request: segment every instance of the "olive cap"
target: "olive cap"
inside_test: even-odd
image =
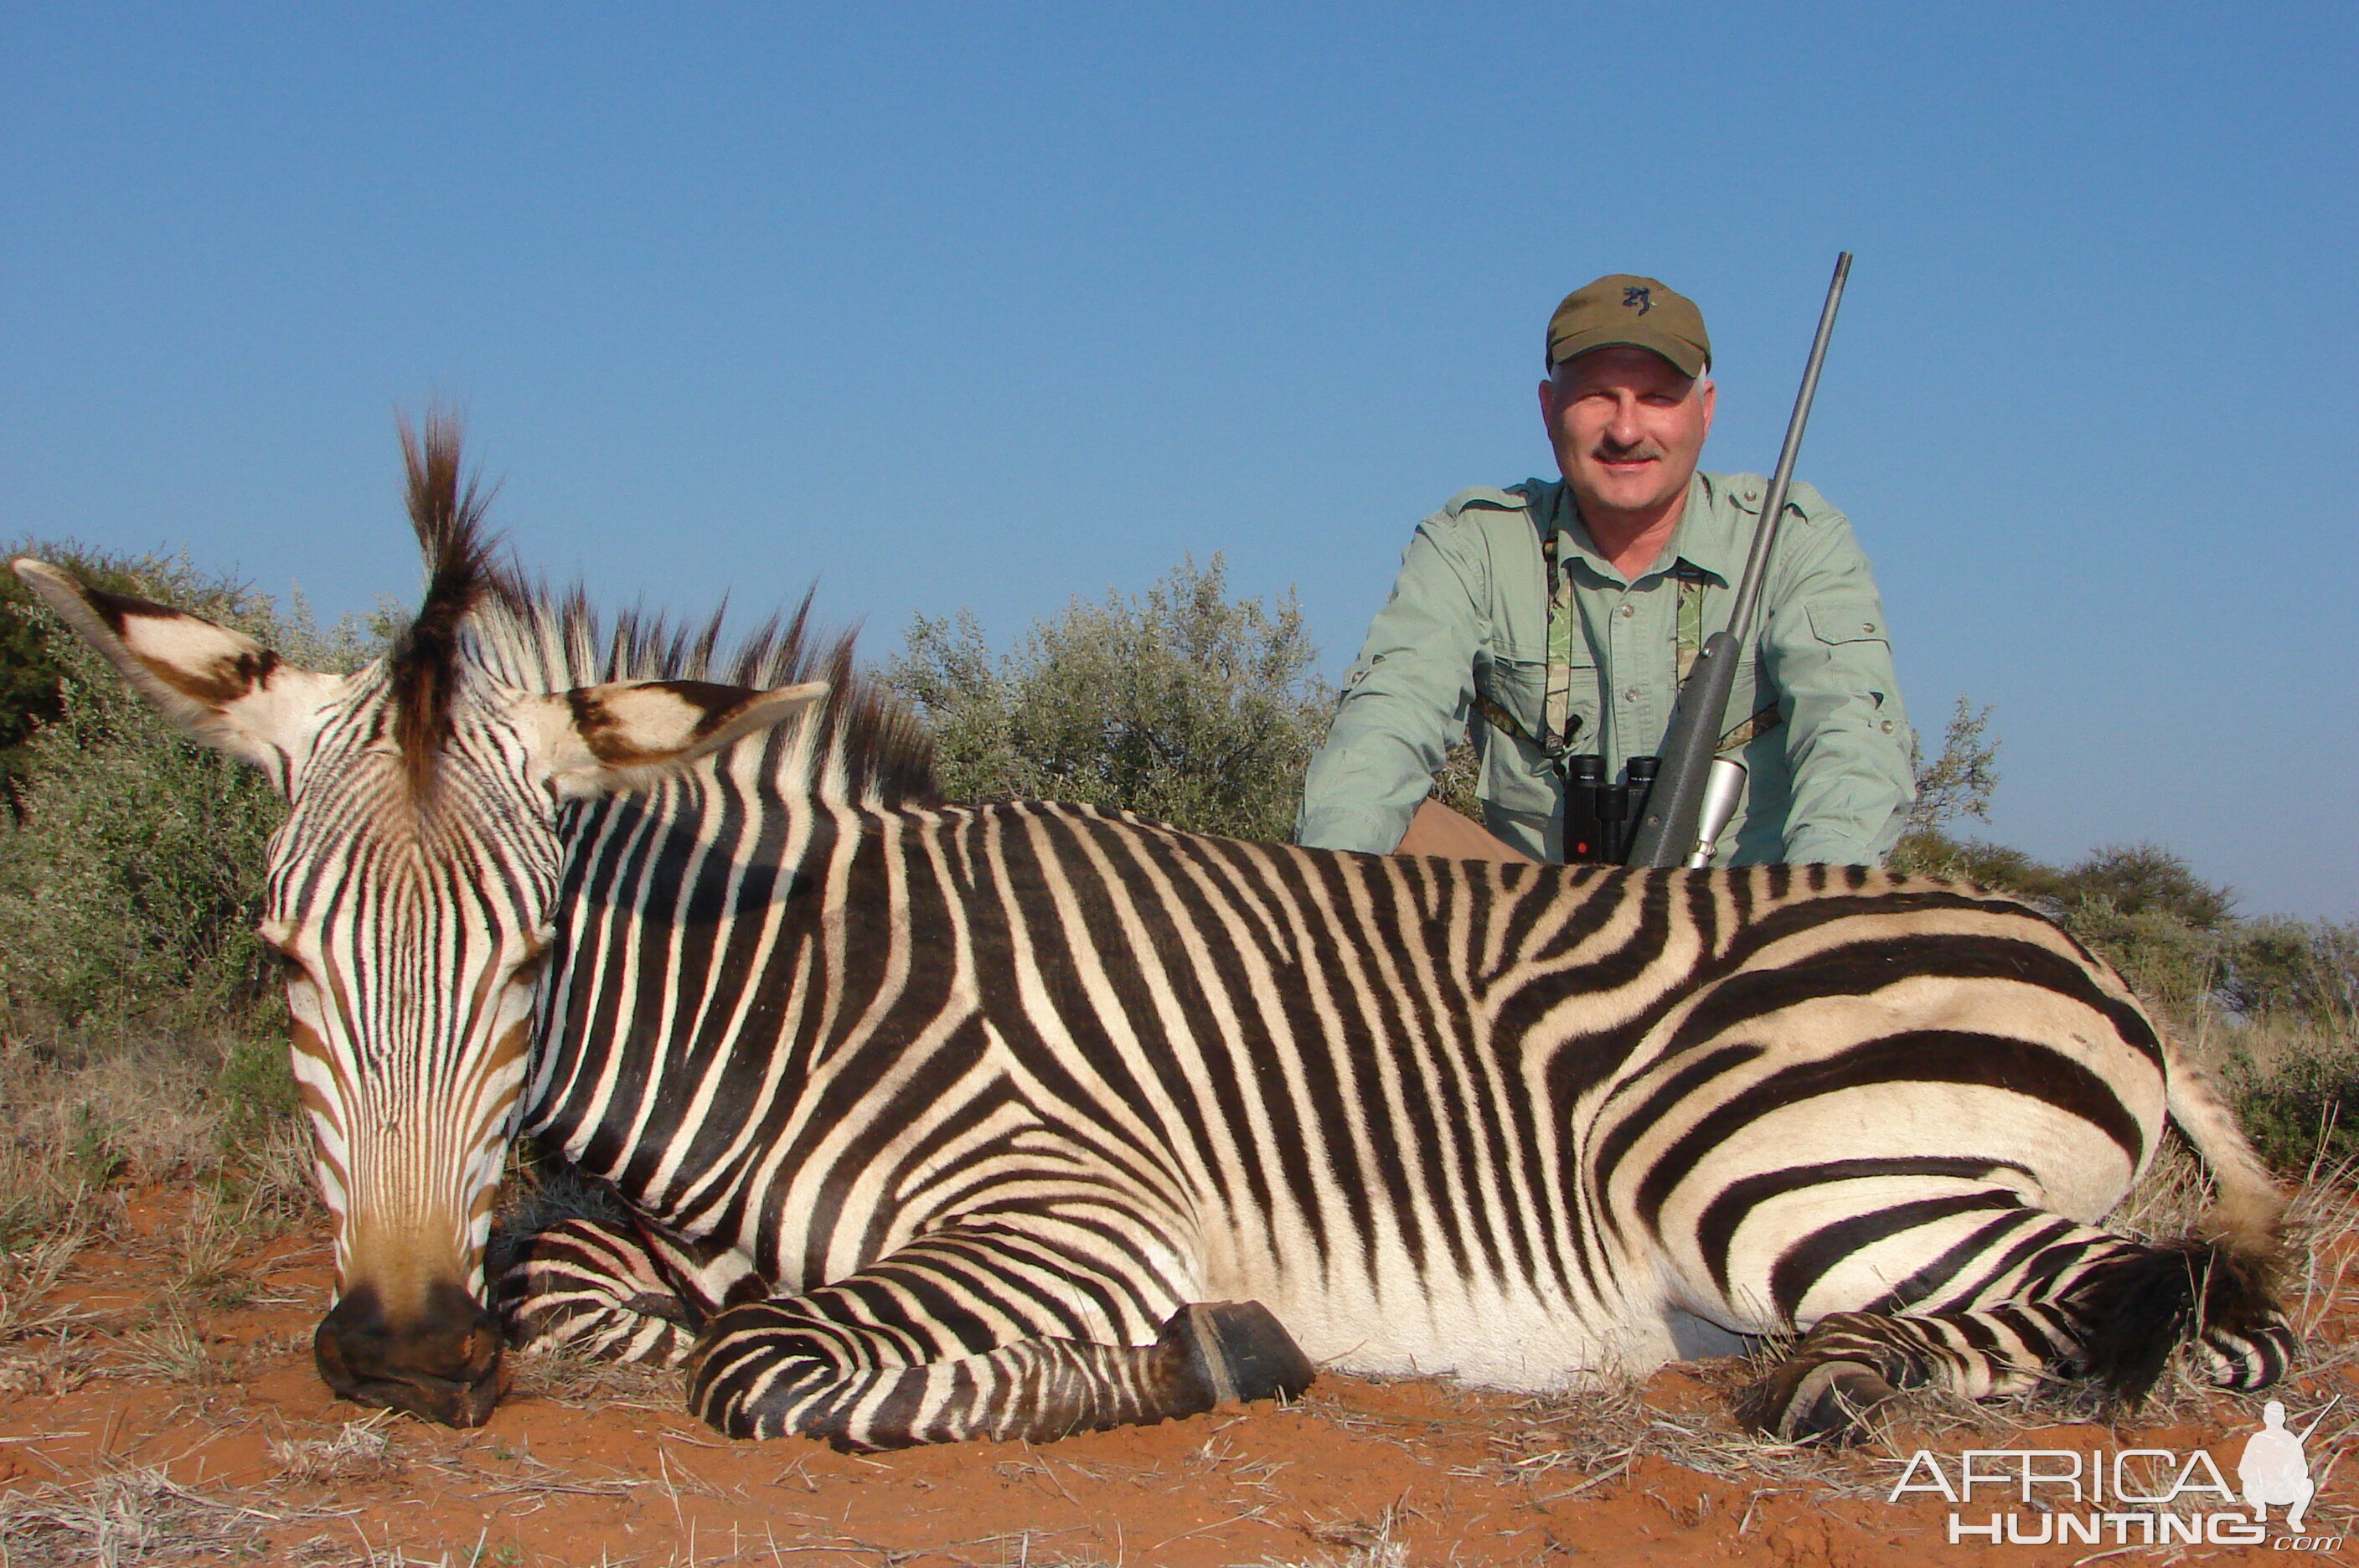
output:
[[[1690,377],[1701,376],[1711,364],[1711,348],[1701,312],[1692,301],[1654,278],[1632,275],[1608,275],[1568,294],[1551,317],[1548,330],[1547,362],[1551,371],[1558,364],[1601,347],[1627,345],[1656,352]]]

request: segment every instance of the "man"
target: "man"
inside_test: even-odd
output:
[[[1388,603],[1373,623],[1324,747],[1311,762],[1296,837],[1307,845],[1378,852],[1482,853],[1470,825],[1402,843],[1453,737],[1468,725],[1482,759],[1478,788],[1490,833],[1524,857],[1563,860],[1563,777],[1544,749],[1600,755],[1607,781],[1623,779],[1629,758],[1658,754],[1683,673],[1705,637],[1726,626],[1767,483],[1757,475],[1697,473],[1714,406],[1709,339],[1696,305],[1653,278],[1614,274],[1570,294],[1551,318],[1539,404],[1563,481],[1462,491],[1417,527]],[[1846,519],[1807,485],[1795,484],[1769,564],[1753,647],[1741,659],[1720,750],[1748,767],[1748,792],[1718,843],[1713,863],[1878,864],[1898,835],[1913,791],[1906,721],[1878,593]]]

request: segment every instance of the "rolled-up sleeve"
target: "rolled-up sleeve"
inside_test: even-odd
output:
[[[1776,586],[1765,648],[1785,719],[1785,744],[1791,774],[1791,798],[1787,818],[1785,858],[1791,863],[1878,865],[1897,839],[1915,793],[1909,757],[1909,729],[1893,662],[1883,605],[1869,566],[1843,515],[1798,485],[1795,497],[1804,515],[1790,519],[1777,542]]]
[[[1484,562],[1450,512],[1426,518],[1408,544],[1389,599],[1375,619],[1346,682],[1328,739],[1310,764],[1296,838],[1306,846],[1388,854],[1395,849],[1443,760],[1450,736],[1463,725],[1472,695],[1487,594]]]

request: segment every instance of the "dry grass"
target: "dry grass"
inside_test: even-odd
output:
[[[230,1380],[235,1371],[229,1358],[217,1353],[201,1330],[181,1312],[168,1309],[152,1326],[129,1332],[109,1371],[116,1377],[148,1379],[197,1388],[218,1386]]]
[[[2208,1072],[2222,1073],[2239,1058],[2265,1075],[2272,1075],[2298,1062],[2320,1059],[2343,1059],[2359,1051],[2359,1022],[2348,1018],[2330,1019],[2265,1013],[2245,1018],[2207,1005],[2181,1014],[2174,1020],[2180,1041]]]
[[[61,1333],[44,1338],[27,1338],[0,1350],[0,1394],[59,1398],[82,1387],[92,1374],[96,1358],[92,1349],[71,1334]]]
[[[49,1234],[27,1239],[0,1256],[0,1344],[9,1344],[30,1336],[55,1333],[71,1323],[76,1314],[45,1306],[46,1300],[75,1257],[92,1241],[95,1228],[79,1216],[67,1216]]]
[[[154,1379],[186,1388],[215,1388],[234,1376],[239,1358],[214,1346],[199,1325],[200,1315],[245,1303],[255,1288],[241,1258],[311,1209],[309,1135],[291,1124],[275,1127],[237,1162],[220,1155],[221,1110],[203,1093],[205,1079],[190,1054],[136,1051],[80,1065],[46,1062],[19,1045],[0,1055],[0,1093],[12,1129],[0,1146],[0,1391],[21,1395],[62,1396],[96,1376]],[[168,1259],[163,1288],[102,1360],[90,1313],[53,1304],[55,1289],[86,1249],[101,1242]],[[138,1232],[129,1223],[134,1181],[172,1180],[186,1184],[186,1211],[159,1234]]]
[[[50,1304],[49,1296],[78,1256],[90,1245],[117,1230],[125,1210],[121,1192],[97,1190],[17,1145],[0,1145],[0,1390],[21,1394],[70,1392],[90,1376],[91,1356],[79,1341],[83,1313]]]
[[[0,1116],[9,1130],[0,1144],[0,1346],[56,1327],[58,1316],[37,1306],[80,1250],[99,1240],[123,1240],[129,1192],[142,1182],[172,1182],[194,1190],[190,1208],[164,1245],[176,1262],[166,1304],[181,1312],[238,1304],[250,1289],[235,1265],[239,1257],[315,1213],[309,1129],[288,1120],[271,1124],[233,1154],[223,1153],[231,1108],[212,1094],[216,1051],[204,1044],[135,1044],[79,1060],[56,1059],[15,1041],[0,1049]]]
[[[391,1412],[382,1412],[364,1420],[345,1423],[334,1438],[271,1440],[266,1450],[289,1481],[314,1482],[375,1479],[403,1468],[386,1427]]]
[[[52,1059],[16,1041],[0,1049],[0,1116],[9,1131],[0,1140],[0,1386],[15,1387],[29,1377],[52,1383],[59,1366],[55,1347],[33,1357],[40,1367],[26,1372],[20,1342],[68,1334],[78,1315],[45,1306],[46,1298],[82,1250],[101,1241],[162,1249],[172,1260],[170,1279],[159,1303],[170,1320],[243,1303],[253,1288],[238,1263],[243,1255],[316,1213],[309,1129],[290,1121],[272,1124],[232,1156],[223,1153],[227,1109],[211,1094],[210,1046],[128,1046],[106,1055],[75,1062]],[[142,1182],[172,1182],[190,1191],[187,1214],[162,1237],[133,1237],[125,1224],[132,1190]],[[201,1366],[184,1320],[157,1324],[139,1350],[145,1363],[196,1375]]]
[[[1251,1568],[1410,1568],[1408,1544],[1393,1537],[1396,1516],[1389,1510],[1373,1526],[1346,1525],[1314,1529],[1312,1533],[1322,1544],[1343,1547],[1342,1555],[1326,1552],[1313,1558],[1263,1558]]]
[[[511,1356],[512,1397],[542,1399],[573,1408],[626,1407],[670,1411],[685,1409],[685,1372],[679,1367],[657,1367],[588,1358],[559,1350]]]
[[[0,1541],[13,1568],[45,1568],[49,1565],[95,1563],[106,1568],[124,1568],[168,1556],[220,1555],[252,1560],[263,1556],[268,1531],[303,1519],[332,1518],[332,1510],[258,1506],[250,1493],[234,1499],[208,1495],[173,1482],[159,1467],[125,1466],[109,1470],[82,1486],[49,1485],[0,1497]]]
[[[297,1117],[272,1123],[261,1136],[244,1148],[235,1165],[223,1170],[219,1185],[224,1202],[234,1202],[238,1211],[237,1229],[256,1237],[276,1235],[318,1214],[321,1208],[317,1195],[315,1147],[308,1123]]]
[[[1767,1441],[1740,1427],[1725,1409],[1735,1390],[1766,1372],[1776,1354],[1766,1347],[1757,1356],[1701,1364],[1692,1369],[1720,1398],[1718,1407],[1707,1412],[1669,1413],[1651,1401],[1636,1380],[1622,1379],[1534,1399],[1526,1406],[1534,1424],[1516,1440],[1521,1452],[1507,1459],[1508,1468],[1540,1504],[1619,1486],[1642,1459],[1656,1458],[1718,1481],[1756,1489],[1808,1486],[1840,1496],[1865,1496],[1874,1488],[1850,1455],[1821,1448]]]
[[[189,1042],[153,1041],[122,1045],[105,1051],[51,1055],[16,1044],[0,1056],[0,1105],[5,1105],[11,1143],[94,1186],[121,1176],[158,1179],[177,1173],[201,1173],[219,1166],[222,1116],[210,1093],[219,1066],[216,1048]]]
[[[200,1191],[177,1227],[171,1249],[173,1267],[167,1292],[174,1301],[217,1308],[241,1305],[252,1296],[253,1282],[236,1268],[239,1256],[249,1248],[262,1226],[255,1222],[262,1217],[245,1204],[233,1206],[215,1194]]]

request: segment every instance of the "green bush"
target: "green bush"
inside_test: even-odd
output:
[[[222,1114],[219,1141],[224,1155],[253,1148],[266,1138],[274,1124],[293,1118],[299,1108],[299,1097],[287,1047],[278,1041],[238,1040],[231,1046],[212,1088]]]
[[[2038,862],[2022,850],[1977,839],[1958,839],[1938,828],[1913,829],[1904,833],[1886,863],[1889,869],[1902,874],[1936,876],[1973,882],[1998,891],[2009,892],[2044,908],[2059,906],[2058,885],[2060,873]]]
[[[1886,860],[1886,867],[1899,874],[1945,877],[2037,897],[2025,884],[2034,863],[2018,850],[1951,836],[1949,824],[1964,817],[1985,821],[2000,779],[1995,767],[2001,743],[1986,734],[1993,710],[1988,704],[1978,709],[1962,694],[1947,724],[1940,755],[1929,761],[1923,755],[1921,737],[1912,728],[1910,741],[1915,792],[1901,835]]]
[[[2223,935],[2218,931],[2191,925],[2167,909],[2146,906],[2129,911],[2103,896],[2066,904],[2061,923],[2078,938],[2110,961],[2143,997],[2174,1016],[2187,1016],[2217,992],[2223,975]]]
[[[2060,875],[2057,896],[2070,906],[2095,908],[2101,904],[2119,917],[2161,916],[2198,931],[2222,931],[2233,910],[2235,897],[2229,887],[2203,883],[2182,857],[2158,845],[2141,844],[2099,848]]]
[[[2242,1014],[2332,1023],[2359,1017],[2359,922],[2301,921],[2279,916],[2236,922],[2223,946],[2221,990],[2225,1000]]]
[[[69,637],[14,572],[0,572],[0,791],[14,815],[21,818],[20,785],[32,765],[31,738],[42,728],[55,724],[63,715],[62,684],[67,675]],[[143,596],[143,587],[170,579],[181,603],[203,603],[211,610],[233,606],[235,589],[201,582],[183,561],[130,561],[71,544],[26,540],[0,550],[0,562],[28,555],[73,572],[86,583],[110,592]]]
[[[1889,864],[1896,871],[1955,877],[2017,896],[2053,918],[2114,964],[2141,994],[2170,1012],[2183,1012],[2221,991],[2231,972],[2231,953],[2242,929],[2232,918],[2233,893],[2202,882],[2180,856],[2153,844],[2101,847],[2069,867],[2059,869],[2009,846],[1951,837],[1935,826],[1905,834]]]
[[[2359,922],[2305,921],[2275,917],[2232,923],[2222,944],[2222,978],[2213,996],[2234,1016],[2226,1076],[2245,1124],[2267,1159],[2291,1175],[2317,1168],[2347,1171],[2359,1163]]]
[[[1229,599],[1222,557],[1203,568],[1185,561],[1137,599],[1114,593],[1102,605],[1076,599],[1057,622],[1038,624],[1009,656],[993,658],[973,616],[916,619],[888,678],[929,724],[942,791],[953,800],[1008,797],[1066,800],[1114,807],[1197,832],[1272,841],[1290,839],[1307,760],[1324,738],[1334,695],[1310,670],[1314,657],[1296,604]]]
[[[2262,1061],[2247,1047],[2237,1049],[2228,1058],[2223,1075],[2244,1127],[2263,1157],[2282,1172],[2298,1176],[2311,1170],[2348,1171],[2359,1164],[2359,1052],[2346,1032],[2340,1040],[2321,1034],[2290,1049],[2278,1040],[2271,1061]]]
[[[19,780],[24,820],[0,839],[0,1002],[19,1027],[34,1018],[74,1030],[119,1031],[137,1022],[169,1028],[204,1027],[235,1019],[266,994],[266,971],[253,925],[260,916],[263,847],[282,810],[259,774],[163,731],[162,724],[103,668],[81,670],[68,681],[68,713],[36,743],[34,767]]]

